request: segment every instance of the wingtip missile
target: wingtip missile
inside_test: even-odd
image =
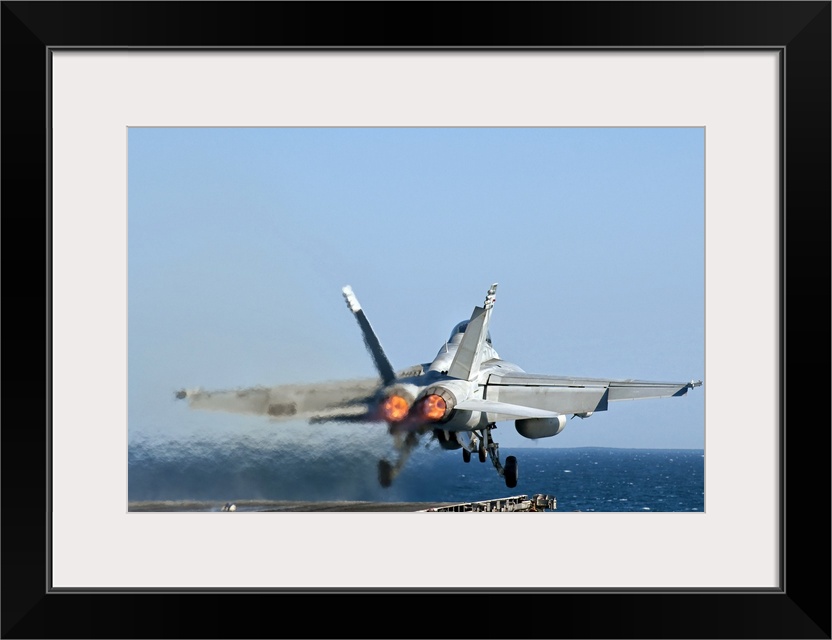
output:
[[[197,388],[183,389],[178,390],[174,392],[174,398],[178,400],[190,399],[201,392],[201,388]]]

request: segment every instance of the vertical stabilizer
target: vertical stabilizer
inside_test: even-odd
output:
[[[372,357],[382,380],[385,385],[392,383],[396,378],[395,373],[376,335],[350,286],[343,287],[342,292],[349,308],[356,318],[362,332],[366,346]]]
[[[483,307],[475,307],[448,372],[449,376],[465,380],[473,380],[478,375],[482,359],[482,349],[487,337],[491,311],[494,306],[497,283],[493,283],[488,292]]]

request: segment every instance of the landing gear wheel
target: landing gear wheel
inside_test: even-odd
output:
[[[462,450],[463,460],[465,463],[469,463],[471,459],[471,453],[468,449],[464,448]]]
[[[378,466],[378,476],[380,485],[385,488],[390,487],[393,479],[393,467],[387,460],[380,460]]]
[[[478,449],[478,458],[481,463],[485,462],[487,459],[487,451],[484,446]]]
[[[516,457],[512,456],[507,456],[504,468],[504,476],[507,488],[512,488],[516,487],[518,478],[518,466]]]

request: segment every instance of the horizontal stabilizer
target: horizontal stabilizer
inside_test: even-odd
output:
[[[503,416],[507,419],[540,418],[547,418],[556,417],[560,415],[556,412],[519,405],[484,399],[474,399],[463,400],[454,407],[458,410],[480,411]]]
[[[376,421],[372,416],[369,405],[354,405],[334,409],[326,411],[321,411],[309,416],[308,420],[309,424],[317,424],[335,422],[353,422],[364,423]]]

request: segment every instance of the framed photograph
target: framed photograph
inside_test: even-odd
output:
[[[787,291],[800,302],[806,285],[829,292],[830,130],[830,3],[603,3],[526,4],[60,3],[5,2],[2,11],[5,226],[7,336],[35,348],[6,377],[7,398],[35,397],[36,419],[7,419],[4,426],[3,575],[3,637],[170,637],[144,610],[150,600],[185,617],[179,636],[228,637],[255,635],[268,619],[239,613],[239,595],[284,604],[339,596],[424,598],[424,615],[406,633],[430,637],[437,624],[464,624],[447,596],[484,598],[489,634],[508,637],[554,633],[576,637],[829,637],[829,512],[829,433],[787,420],[787,365],[799,339],[829,331],[828,305],[787,306]],[[479,280],[497,263],[511,263],[505,298],[525,302],[499,326],[545,338],[553,324],[586,323],[581,306],[592,313],[592,336],[629,335],[615,364],[637,364],[652,379],[675,379],[676,353],[693,353],[703,384],[680,398],[633,403],[646,413],[621,415],[629,443],[637,442],[650,403],[693,403],[700,441],[666,445],[703,449],[703,508],[644,513],[584,509],[536,516],[440,516],[403,513],[220,513],[129,511],[130,498],[150,499],[162,473],[186,475],[206,486],[225,466],[276,453],[267,435],[243,443],[218,435],[227,448],[220,465],[207,471],[171,454],[170,442],[147,426],[193,420],[174,394],[191,385],[255,386],[331,370],[333,379],[386,371],[379,347],[364,354],[358,324],[330,321],[332,286],[365,284],[380,294],[367,314],[382,337],[398,328],[417,353],[436,351],[427,322],[469,313],[492,282]],[[679,317],[646,327],[628,314],[658,294]],[[370,20],[405,17],[420,36],[374,32]],[[137,470],[135,460],[160,441],[168,466]],[[602,367],[579,343],[562,349],[562,362]],[[281,379],[263,378],[290,345],[292,368]],[[347,429],[336,446],[365,448],[368,435]],[[345,632],[334,619],[308,635],[341,637]],[[534,146],[574,150],[560,165]],[[360,635],[391,637],[389,625],[369,622]],[[570,302],[557,318],[558,305],[532,300],[538,292]],[[534,363],[534,340],[516,339],[518,350]],[[135,615],[108,617],[107,597]],[[394,342],[386,355],[399,366],[405,350]],[[807,494],[820,506],[810,511],[794,506]],[[630,219],[597,214],[620,205]],[[621,266],[591,265],[601,252]],[[595,228],[567,224],[580,215]],[[699,187],[677,186],[679,174]],[[147,401],[164,392],[170,404]],[[628,196],[642,208],[623,209]]]
[[[422,126],[413,126],[131,127],[128,131],[128,509],[133,512],[251,511],[478,510],[545,508],[565,512],[704,513],[704,431],[705,128],[701,127]],[[312,78],[342,58],[314,52],[294,57]],[[469,61],[435,54],[428,66],[460,64],[457,76],[476,72]],[[601,60],[582,56],[569,63],[592,74]],[[283,72],[277,53],[264,62],[276,80]],[[355,65],[378,65],[383,55],[358,56]],[[555,59],[529,57],[525,66],[551,65]],[[413,64],[395,54],[388,63]]]

